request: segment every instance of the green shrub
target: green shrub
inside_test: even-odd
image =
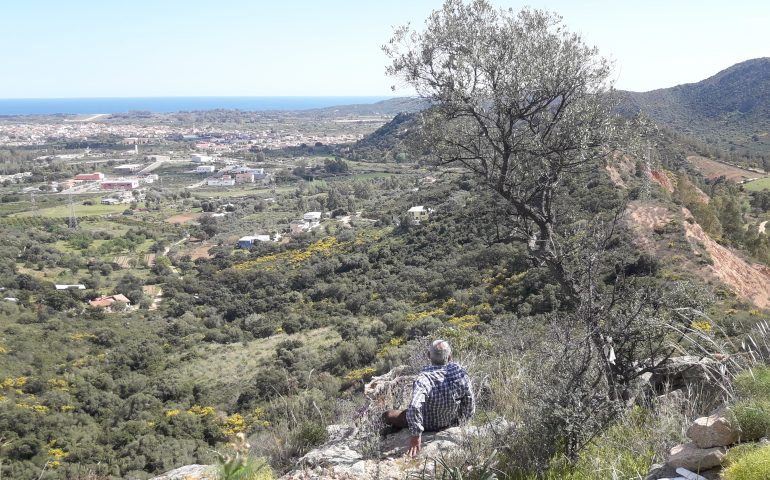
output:
[[[744,400],[737,403],[732,409],[742,431],[741,440],[744,442],[756,440],[770,433],[770,401],[766,400]]]
[[[726,454],[722,462],[723,467],[726,467],[735,463],[749,453],[753,452],[761,448],[760,444],[754,443],[743,443],[730,448]]]
[[[733,462],[723,471],[722,478],[725,480],[767,480],[770,476],[770,447],[763,447],[756,449],[751,449]]]
[[[744,371],[736,378],[735,383],[736,391],[739,397],[744,398],[752,398],[770,400],[770,367],[760,366]]]
[[[294,441],[297,447],[298,453],[301,455],[306,453],[314,447],[326,442],[328,436],[325,425],[319,422],[313,421],[311,422],[304,422],[294,431]]]

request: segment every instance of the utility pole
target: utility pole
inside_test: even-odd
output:
[[[69,195],[69,219],[68,224],[69,228],[73,229],[77,229],[78,226],[77,221],[76,215],[75,215],[73,199],[71,192]]]

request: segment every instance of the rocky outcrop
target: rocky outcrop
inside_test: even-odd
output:
[[[439,432],[424,433],[422,439],[422,451],[416,459],[405,456],[410,436],[407,429],[382,437],[376,432],[366,432],[355,427],[335,426],[328,427],[329,440],[323,445],[309,452],[298,461],[298,468],[281,478],[288,480],[336,478],[341,479],[403,479],[410,473],[432,468],[434,459],[445,458],[461,455],[466,447],[473,442],[487,441],[494,443],[496,438],[501,438],[508,433],[508,424],[504,421],[500,420],[480,426],[463,426],[450,428]]]
[[[209,465],[202,465],[194,464],[181,467],[170,471],[149,480],[217,480],[219,477],[215,466]]]

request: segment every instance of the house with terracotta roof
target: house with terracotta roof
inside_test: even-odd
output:
[[[130,301],[127,297],[122,294],[114,294],[116,295],[101,296],[89,301],[89,305],[94,307],[103,308],[108,312],[113,312],[113,305],[117,302],[123,304],[127,307],[130,307]]]

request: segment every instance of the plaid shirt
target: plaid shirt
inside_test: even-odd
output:
[[[417,377],[414,383],[412,398],[406,412],[406,416],[410,433],[414,436],[418,436],[424,431],[436,431],[459,423],[472,417],[475,412],[475,402],[470,380],[465,369],[454,363],[439,366],[433,365],[425,367]]]

